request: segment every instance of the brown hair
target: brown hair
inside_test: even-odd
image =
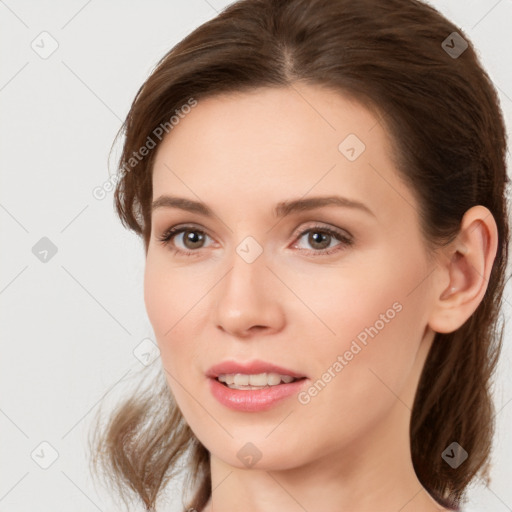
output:
[[[429,5],[414,0],[240,0],[192,32],[165,55],[137,93],[122,129],[125,139],[119,166],[122,172],[115,191],[115,206],[124,226],[142,236],[147,251],[151,229],[152,167],[160,139],[155,128],[169,125],[169,119],[185,104],[222,93],[241,92],[260,87],[286,87],[298,82],[324,86],[356,99],[379,115],[394,144],[396,167],[417,198],[424,236],[430,247],[439,247],[457,237],[463,214],[474,205],[485,205],[495,218],[498,231],[498,248],[485,296],[472,316],[456,332],[436,335],[422,373],[413,407],[410,426],[412,461],[420,482],[441,504],[459,505],[469,482],[479,473],[487,480],[494,425],[491,379],[502,344],[503,325],[499,322],[508,256],[509,229],[507,208],[506,131],[495,88],[464,33]],[[150,511],[184,456],[188,473],[194,484],[190,506],[201,511],[211,494],[209,453],[190,430],[174,401],[161,371],[155,383],[118,406],[105,426],[95,431],[93,468],[100,464],[124,496],[133,491]],[[442,451],[455,440],[469,453],[469,458],[455,470],[442,460]],[[150,139],[157,144],[143,159],[130,160]],[[458,32],[468,46],[459,56],[448,50],[463,48],[462,41],[451,33]]]

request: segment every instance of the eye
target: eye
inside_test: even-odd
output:
[[[163,233],[158,239],[164,246],[170,246],[170,248],[174,253],[181,254],[188,256],[194,256],[198,253],[197,249],[202,249],[205,239],[208,235],[202,230],[190,225],[181,227],[177,226],[172,227]],[[182,234],[184,235],[180,243],[184,245],[184,249],[182,248],[176,247],[175,239]]]
[[[329,255],[344,249],[344,248],[353,244],[353,240],[349,235],[335,229],[317,225],[300,232],[298,236],[299,241],[307,236],[306,241],[314,250],[306,250],[307,253],[314,256]],[[339,243],[332,246],[332,242],[337,240]],[[297,247],[298,243],[293,246]]]
[[[306,254],[316,256],[328,255],[339,251],[353,244],[353,240],[350,235],[332,228],[319,225],[315,225],[305,230],[300,231],[294,238],[300,240],[307,236],[306,242],[314,249],[310,250],[305,249]],[[185,226],[173,226],[157,238],[164,246],[168,246],[173,253],[185,256],[196,256],[200,253],[199,249],[203,249],[206,238],[210,238],[205,231],[189,224]],[[297,242],[292,246],[301,249],[302,249]],[[338,244],[332,245],[332,241],[338,241]],[[175,240],[179,240],[177,244]]]

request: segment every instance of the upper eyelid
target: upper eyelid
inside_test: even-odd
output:
[[[307,222],[302,222],[298,228],[294,229],[294,232],[298,233],[304,231],[308,229],[315,228],[330,229],[335,231],[339,231],[349,233],[346,229],[342,228],[332,225],[325,221],[309,221]],[[186,223],[178,223],[162,229],[155,230],[155,232],[165,233],[171,230],[175,230],[191,228],[196,229],[205,233],[208,234],[209,230],[200,224],[196,224],[192,222]],[[308,224],[312,224],[306,227],[303,227],[304,224]]]

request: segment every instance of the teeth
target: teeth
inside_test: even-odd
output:
[[[276,385],[280,384],[281,380],[281,379],[280,375],[272,373],[269,373],[267,377],[268,385]]]
[[[234,384],[235,386],[239,386],[244,385],[244,386],[249,385],[249,375],[239,374],[235,374],[234,377]]]
[[[282,382],[289,383],[295,380],[295,378],[288,375],[282,375],[275,373],[268,373],[254,374],[250,375],[237,373],[238,374],[225,374],[219,375],[217,379],[221,382],[226,383],[227,386],[233,389],[259,389],[265,387],[278,385]]]
[[[269,374],[268,378],[265,373],[261,374],[253,375],[248,376],[249,384],[252,386],[264,386],[270,384],[276,384],[275,382],[271,381],[270,376]],[[278,384],[280,383],[280,379],[277,375]]]

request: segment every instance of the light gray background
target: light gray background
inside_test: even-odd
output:
[[[1,239],[0,310],[2,325],[0,371],[2,391],[0,399],[0,512],[116,511],[106,491],[93,487],[86,460],[86,440],[91,419],[102,401],[116,399],[144,366],[135,356],[147,352],[142,340],[154,336],[144,310],[142,282],[144,259],[141,241],[123,229],[113,212],[111,191],[103,201],[93,198],[92,189],[108,180],[107,157],[113,139],[136,92],[160,57],[185,35],[229,3],[225,0],[141,1],[57,0],[53,1],[0,0],[0,91],[1,113],[0,161],[1,169],[0,204]],[[472,39],[499,92],[509,131],[512,126],[512,0],[431,1]],[[473,487],[469,511],[505,512],[512,510],[512,434],[512,368],[511,327],[509,323],[495,396],[498,423],[491,488]],[[48,237],[59,251],[45,263],[39,260],[31,250],[42,237]],[[510,319],[511,294],[508,286],[505,315]],[[40,57],[57,43],[57,50],[47,58]],[[54,449],[59,457],[46,469],[40,467],[51,463]]]

